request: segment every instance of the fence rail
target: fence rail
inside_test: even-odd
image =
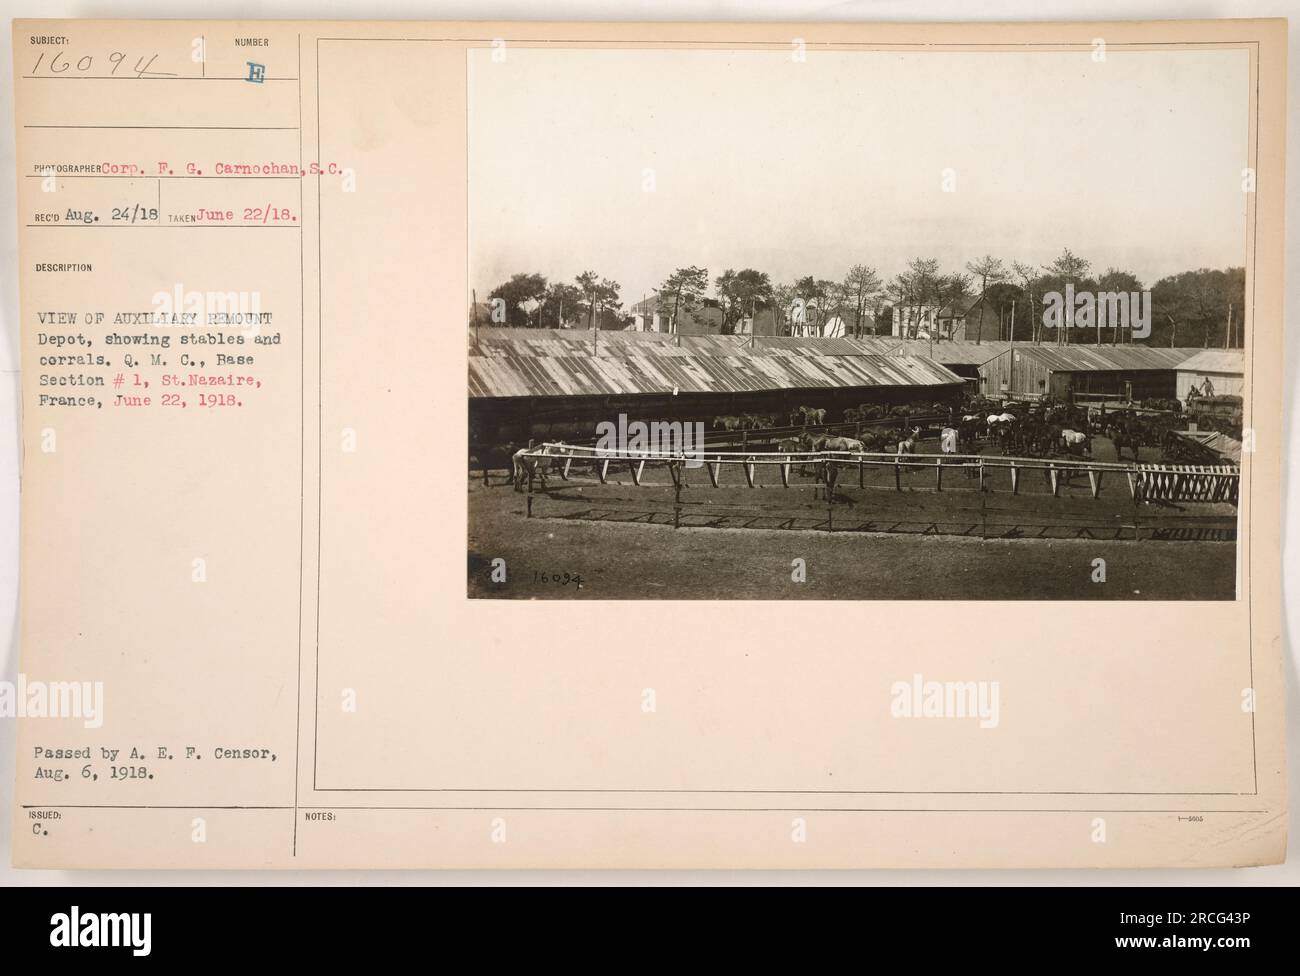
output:
[[[1135,508],[1141,502],[1197,502],[1237,504],[1240,473],[1234,466],[1129,464],[1075,459],[1058,460],[955,454],[891,454],[827,450],[793,452],[709,451],[693,454],[654,451],[626,452],[579,445],[548,442],[518,453],[528,482],[527,516],[531,517],[535,475],[540,464],[557,467],[562,478],[568,480],[573,462],[590,463],[601,485],[608,482],[611,465],[626,465],[635,486],[642,486],[646,465],[663,466],[669,473],[675,493],[674,526],[680,525],[681,495],[686,467],[706,469],[712,488],[721,487],[723,468],[739,467],[749,488],[759,487],[758,469],[777,467],[783,487],[790,487],[793,469],[814,469],[816,484],[826,495],[829,528],[833,519],[835,488],[856,469],[859,489],[865,489],[868,470],[892,470],[895,491],[903,491],[903,475],[933,469],[933,492],[943,492],[945,478],[963,472],[976,483],[981,496],[993,492],[992,481],[1000,472],[1009,477],[1011,495],[1018,495],[1025,473],[1040,472],[1054,497],[1076,476],[1087,475],[1091,499],[1099,498],[1105,476],[1124,480]]]

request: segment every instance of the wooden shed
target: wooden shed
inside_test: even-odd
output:
[[[1105,346],[1083,345],[1067,346],[1017,345],[988,361],[979,368],[981,394],[992,397],[1003,396],[1033,397],[1049,395],[1062,399],[1071,392],[1075,395],[1110,396],[1127,399],[1174,398],[1177,386],[1177,369],[1191,354],[1190,350],[1141,346]]]

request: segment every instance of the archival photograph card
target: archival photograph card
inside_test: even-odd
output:
[[[949,25],[288,22],[14,21],[23,453],[19,679],[0,699],[17,724],[13,862],[20,868],[538,868],[1197,867],[1277,863],[1286,852],[1280,573],[1285,21],[1271,20]]]

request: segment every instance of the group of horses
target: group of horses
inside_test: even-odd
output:
[[[861,439],[837,435],[803,433],[797,437],[783,439],[777,443],[777,453],[793,455],[824,453],[852,455],[866,453],[883,453],[885,448],[891,448],[888,452],[901,456],[913,454],[921,432],[919,426],[895,432],[874,432]],[[818,483],[814,491],[814,498],[822,491],[828,500],[833,498],[840,464],[849,462],[847,457],[843,462],[830,458],[823,458],[810,463]],[[798,465],[799,474],[808,476],[810,464],[806,459]],[[791,468],[795,463],[792,456]]]
[[[979,453],[979,443],[995,443],[1002,455],[1048,459],[1058,457],[1091,459],[1093,436],[1102,436],[1112,441],[1117,461],[1124,461],[1126,453],[1136,462],[1143,447],[1166,447],[1175,436],[1133,411],[1096,412],[1056,402],[1006,407],[978,399],[967,402],[940,430],[940,449],[943,454],[972,453]],[[807,430],[777,442],[776,452],[796,456],[817,453],[910,455],[916,452],[922,429],[907,423],[908,409],[896,408],[889,413],[898,415],[898,427],[858,428],[862,432],[856,437]],[[554,458],[573,454],[561,440],[534,451],[523,447],[512,451],[511,480],[516,490],[523,490],[530,474],[541,479],[543,486]],[[758,430],[772,427],[777,419],[771,415],[748,414],[714,417],[713,427],[731,430]],[[820,482],[833,484],[833,470],[841,463],[831,459],[801,461],[792,456],[791,462],[806,476],[813,467]],[[825,423],[826,409],[802,406],[791,412],[792,425],[819,426]],[[877,419],[887,412],[880,404],[845,409],[844,422],[857,423]]]
[[[739,430],[755,430],[775,427],[776,416],[750,413],[744,413],[739,415],[730,415],[714,416],[712,424],[713,429],[724,429],[729,432]]]
[[[1142,447],[1160,443],[1158,437],[1153,439],[1139,419],[1124,414],[1090,415],[1086,410],[1059,405],[1034,406],[1014,412],[1001,408],[996,413],[968,412],[962,415],[959,428],[963,441],[996,441],[1002,454],[1038,458],[1066,457],[1092,458],[1092,437],[1103,436],[1112,441],[1118,460],[1123,460],[1126,450],[1136,462]]]
[[[888,408],[885,404],[865,404],[846,408],[842,412],[842,423],[855,425],[884,419],[892,415],[903,417],[914,411],[932,412],[944,409],[943,405]],[[712,428],[733,431],[744,431],[765,429],[775,427],[779,419],[776,415],[745,412],[737,415],[719,415],[712,418]],[[790,427],[820,427],[826,425],[829,412],[827,408],[803,405],[793,408],[788,415],[788,422]]]
[[[919,427],[914,427],[910,430],[870,432],[859,438],[838,435],[803,433],[795,437],[780,440],[777,445],[777,453],[792,454],[827,452],[850,453],[887,453],[912,454],[921,432]]]

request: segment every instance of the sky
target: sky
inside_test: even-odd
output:
[[[806,275],[839,280],[856,262],[875,267],[888,280],[916,256],[936,257],[948,273],[985,254],[1041,266],[1068,248],[1101,271],[1111,266],[1132,271],[1148,286],[1164,275],[1190,268],[1244,265],[1247,211],[1241,171],[1248,165],[1248,57],[1244,50],[1107,51],[1102,63],[1088,52],[933,52],[809,51],[802,63],[785,51],[511,49],[496,63],[487,50],[469,51],[470,285],[482,297],[512,273],[530,270],[568,282],[586,268],[620,283],[626,306],[642,299],[676,267],[759,268],[781,283]]]

